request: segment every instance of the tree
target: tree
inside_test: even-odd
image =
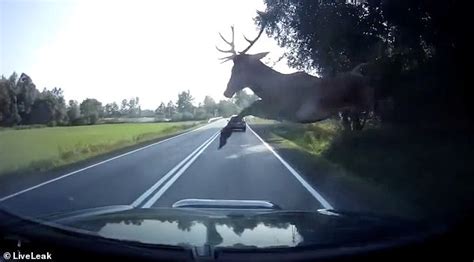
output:
[[[165,118],[166,118],[166,106],[162,101],[155,111],[155,116],[160,119]]]
[[[80,118],[81,117],[79,105],[77,101],[75,100],[69,100],[67,110],[67,114],[70,124],[73,125],[79,124]]]
[[[286,55],[291,66],[306,69],[316,69],[324,76],[333,75],[338,72],[348,71],[356,65],[363,62],[374,53],[379,42],[384,40],[381,36],[386,37],[387,27],[383,25],[383,21],[374,19],[374,15],[368,16],[368,10],[362,5],[350,4],[344,0],[327,1],[271,0],[266,0],[267,11],[259,16],[259,22],[267,25],[269,34],[276,38],[280,45],[288,48]]]
[[[17,109],[17,103],[15,91],[15,88],[13,84],[9,79],[16,78],[15,73],[13,73],[8,80],[2,76],[2,78],[0,81],[0,125],[5,126],[11,126],[20,123],[21,119]]]
[[[171,119],[176,112],[176,108],[173,102],[171,100],[167,103],[166,110],[166,118]]]
[[[232,99],[232,100],[237,106],[241,108],[245,108],[247,107],[257,100],[258,100],[258,96],[252,93],[252,94],[247,93],[245,90],[240,90],[242,91],[238,91]]]
[[[80,108],[81,114],[87,124],[93,124],[97,123],[98,120],[102,114],[102,104],[96,99],[87,98],[80,104]]]
[[[190,112],[186,112],[182,113],[178,112],[174,114],[171,119],[173,121],[183,121],[192,120],[194,119],[194,115]]]
[[[116,102],[112,102],[105,105],[104,110],[105,116],[110,117],[116,117],[120,116],[120,113],[118,104]]]
[[[40,96],[40,94],[30,77],[24,73],[22,73],[19,79],[14,83],[16,95],[18,112],[22,119],[22,124],[29,124],[29,115],[34,104],[36,99]],[[12,77],[12,82],[14,77]],[[62,94],[57,94],[62,96]]]
[[[205,96],[203,103],[203,107],[206,113],[211,116],[216,116],[217,105],[215,101],[212,97],[208,96]]]
[[[120,114],[123,116],[127,116],[129,113],[129,106],[128,101],[127,99],[123,99],[121,103],[120,110]]]
[[[15,87],[18,79],[18,74],[15,72],[13,72],[8,79],[8,80],[12,85],[13,86]]]
[[[131,117],[139,117],[141,113],[141,108],[139,102],[139,97],[134,97],[136,98],[130,98],[129,100],[125,99],[122,100],[119,112],[122,116]]]
[[[194,99],[191,95],[189,89],[188,91],[184,91],[178,94],[177,107],[177,111],[181,113],[183,113],[187,112],[192,113],[194,107],[192,103]]]
[[[54,101],[54,122],[55,120],[56,124],[60,124],[63,125],[68,123],[69,121],[67,115],[67,109],[64,97],[64,93],[62,89],[60,88],[55,87],[47,94],[51,96],[51,100]]]
[[[155,116],[155,112],[154,110],[144,109],[145,110],[141,110],[140,116],[143,117],[155,117],[156,115]]]
[[[28,121],[24,121],[25,123],[32,124],[45,124],[53,126],[58,125],[63,125],[69,122],[68,118],[67,111],[62,89],[60,88],[53,88],[52,90],[48,90],[45,88],[40,94],[38,98],[34,102],[32,106],[30,114],[28,114]]]
[[[218,110],[220,116],[227,117],[238,113],[239,112],[239,108],[230,100],[220,100],[217,106]]]
[[[23,72],[19,79],[15,72],[7,79],[2,77],[0,89],[0,119],[0,124],[9,126],[17,124],[45,124],[52,125],[68,123],[68,117],[66,111],[66,106],[62,89],[57,87],[50,90],[45,88],[41,93],[37,90],[35,85],[30,77]]]
[[[137,97],[133,98],[131,98],[128,103],[128,116],[131,117],[139,117],[141,109],[139,103],[139,98]]]
[[[207,113],[204,107],[200,106],[198,107],[197,107],[195,111],[194,118],[196,120],[202,120],[207,119],[213,116],[212,114]]]

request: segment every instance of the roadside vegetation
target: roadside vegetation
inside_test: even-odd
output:
[[[68,127],[57,127],[35,128],[19,130],[15,129],[3,129],[0,133],[0,175],[17,171],[41,171],[69,164],[132,145],[154,140],[173,135],[196,126],[203,122],[195,121],[188,121],[184,122],[154,123],[141,123],[109,124]]]
[[[310,124],[285,123],[257,118],[251,118],[249,122],[259,134],[263,136],[274,146],[278,149],[290,149],[298,154],[306,154],[315,162],[324,166],[329,173],[355,178],[357,182],[362,182],[383,192],[387,192],[408,203],[422,216],[451,214],[451,212],[459,214],[467,212],[474,200],[472,189],[474,178],[471,174],[471,168],[466,165],[474,154],[474,146],[469,142],[470,132],[463,133],[449,127],[426,128],[397,125],[389,127],[385,125],[369,126],[359,132],[346,132],[338,120],[331,120]],[[403,206],[395,206],[391,209],[399,209],[400,214],[406,211]],[[320,175],[315,172],[308,172],[307,176]],[[394,201],[385,205],[398,205]]]

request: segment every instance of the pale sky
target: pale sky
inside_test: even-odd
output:
[[[230,25],[236,25],[236,50],[242,50],[246,45],[241,33],[252,39],[259,31],[253,21],[257,10],[265,10],[263,1],[246,0],[180,1],[171,0],[165,1],[130,0],[126,1],[86,0],[82,1],[64,0],[0,0],[0,73],[8,77],[14,70],[19,74],[24,71],[32,78],[38,89],[60,87],[64,90],[66,99],[75,99],[79,101],[88,97],[98,98],[103,104],[114,101],[119,102],[124,98],[139,97],[143,109],[155,109],[161,101],[166,102],[170,100],[176,101],[178,92],[189,89],[195,98],[195,104],[202,101],[205,95],[210,95],[217,100],[223,99],[223,93],[230,75],[232,61],[222,64],[217,59],[223,55],[215,50],[215,45],[227,48],[217,34],[221,31],[224,36],[230,36]],[[264,34],[248,52],[252,53],[271,51],[263,61],[271,66],[284,52],[277,46],[275,41]],[[287,73],[295,71],[286,67],[286,61],[282,60],[273,67],[279,71]]]

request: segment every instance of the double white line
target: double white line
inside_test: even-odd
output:
[[[152,206],[171,186],[187,169],[197,158],[219,135],[219,131],[214,134],[184,159],[169,171],[130,205],[137,207],[148,208]]]

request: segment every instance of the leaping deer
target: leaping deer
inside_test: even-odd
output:
[[[216,45],[217,50],[230,55],[220,58],[223,62],[232,60],[234,64],[231,76],[223,95],[230,99],[235,93],[246,87],[250,88],[260,99],[241,111],[237,117],[243,118],[248,115],[252,115],[279,120],[286,120],[294,122],[307,123],[321,121],[341,112],[368,112],[373,110],[373,89],[369,86],[367,78],[360,73],[361,64],[357,66],[351,71],[338,74],[334,77],[328,78],[321,78],[310,75],[304,72],[298,72],[290,74],[284,74],[274,70],[260,61],[269,53],[245,54],[259,38],[264,30],[263,25],[254,41],[244,37],[249,44],[242,52],[235,51],[234,36],[234,27],[231,26],[232,34],[230,42],[219,33],[224,42],[231,47],[227,50],[220,49]],[[231,133],[229,129],[224,128],[221,134],[221,148]]]

